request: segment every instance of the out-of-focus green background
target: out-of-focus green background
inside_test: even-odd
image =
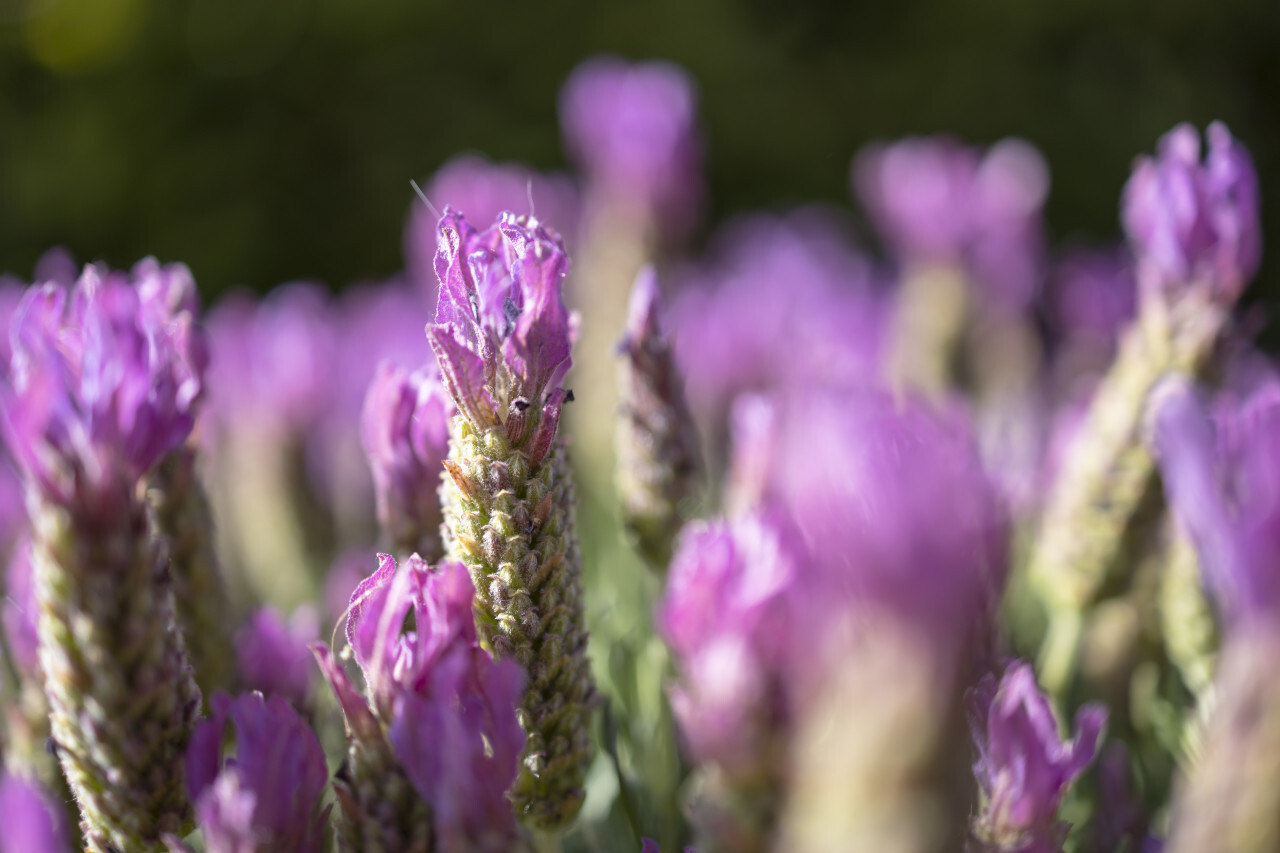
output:
[[[541,0],[529,3],[422,0],[0,0],[0,270],[26,276],[45,247],[63,243],[79,257],[126,265],[147,254],[188,262],[209,297],[237,284],[262,289],[289,279],[314,278],[335,285],[390,274],[400,266],[402,221],[412,198],[408,185],[463,148],[544,168],[564,167],[554,103],[559,85],[575,63],[598,52],[669,58],[685,66],[699,82],[707,137],[712,222],[740,209],[818,199],[846,201],[851,153],[869,139],[944,130],[978,143],[1017,133],[1041,147],[1054,173],[1049,217],[1054,236],[1099,239],[1115,236],[1118,193],[1135,153],[1152,149],[1156,137],[1179,120],[1225,119],[1256,155],[1267,201],[1280,197],[1280,5],[1272,0],[1159,0],[807,2],[803,0]],[[1280,225],[1271,202],[1265,216],[1271,234]]]

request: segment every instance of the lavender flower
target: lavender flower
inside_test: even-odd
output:
[[[831,217],[818,210],[802,210],[781,218],[758,216],[728,224],[716,238],[709,263],[682,273],[670,308],[669,327],[686,393],[711,448],[721,446],[732,398],[749,391],[774,391],[802,385],[856,387],[877,379],[883,366],[886,308],[868,261],[851,246]],[[709,456],[708,465],[717,472],[725,461]]]
[[[70,853],[71,841],[60,810],[52,798],[35,783],[17,776],[0,773],[0,853]]]
[[[673,541],[683,523],[680,504],[694,495],[697,485],[698,458],[697,435],[684,398],[682,380],[673,363],[673,357],[658,322],[659,298],[656,275],[650,267],[641,272],[632,294],[626,333],[620,344],[622,403],[617,436],[618,486],[625,523],[639,550],[656,570],[664,571],[671,556]]]
[[[641,208],[677,234],[695,222],[702,191],[699,180],[701,145],[697,124],[695,85],[679,67],[665,62],[630,64],[613,57],[596,57],[577,67],[565,83],[560,96],[560,115],[567,149],[604,193]]]
[[[838,827],[869,844],[882,814],[915,813],[927,802],[931,822],[967,808],[948,787],[946,733],[963,676],[983,649],[1005,573],[1006,516],[963,421],[871,391],[819,392],[805,388],[805,393],[754,402],[741,421],[751,426],[750,451],[737,454],[736,501],[738,515],[728,528],[689,528],[673,564],[659,624],[683,675],[671,701],[691,756],[702,765],[703,801],[695,805],[700,841],[713,849],[822,849]],[[906,690],[883,691],[849,722],[851,696],[862,695],[889,670]],[[934,827],[930,842],[904,849],[943,850],[958,833]],[[892,752],[908,708],[917,747]],[[866,792],[875,807],[854,808],[849,791]]]
[[[207,853],[267,853],[280,850],[320,853],[328,810],[319,808],[327,777],[323,751],[315,734],[282,697],[265,698],[259,693],[247,693],[233,699],[225,694],[214,696],[212,717],[201,721],[194,729],[186,758],[188,785]],[[234,730],[235,749],[230,757],[222,756],[228,722]],[[173,851],[189,850],[176,839],[168,838],[168,844]]]
[[[1022,140],[1006,139],[985,152],[968,148],[948,138],[911,138],[891,145],[873,144],[857,154],[853,169],[854,184],[875,225],[896,255],[913,265],[955,266],[969,273],[984,293],[1011,309],[1022,309],[1034,297],[1039,281],[1043,237],[1040,217],[1049,182],[1046,166],[1037,151]]]
[[[1276,474],[1280,459],[1280,384],[1270,383],[1255,391],[1236,411],[1226,408],[1215,424],[1186,382],[1169,381],[1153,398],[1154,441],[1169,501],[1196,544],[1207,585],[1229,629],[1238,630],[1260,620],[1273,621],[1280,617],[1280,579],[1273,570],[1278,554],[1276,532],[1280,527],[1280,476]]]
[[[792,610],[799,578],[795,547],[776,519],[763,514],[743,517],[731,523],[695,524],[686,529],[671,565],[668,586],[657,616],[659,629],[672,651],[682,674],[669,696],[689,757],[704,769],[692,810],[701,843],[713,850],[767,850],[781,800],[784,781],[785,732],[794,714],[787,675],[794,651],[789,645],[799,613]]]
[[[449,423],[454,413],[452,402],[440,382],[434,363],[411,374],[384,361],[370,387],[364,407],[362,433],[376,487],[378,515],[384,535],[399,555],[417,553],[430,563],[443,555],[440,529],[443,519],[439,496],[440,481],[444,471],[443,463],[448,453]]]
[[[983,807],[973,823],[974,835],[991,850],[1006,853],[1049,853],[1059,852],[1068,827],[1056,819],[1064,793],[1095,759],[1107,718],[1106,709],[1091,704],[1077,711],[1073,741],[1061,741],[1057,722],[1046,697],[1040,692],[1029,664],[1015,662],[1007,668],[997,688],[994,677],[988,676],[970,695],[970,726],[979,758],[973,768],[983,796]]]
[[[34,533],[35,584],[39,603],[40,659],[50,704],[52,732],[64,770],[81,809],[87,846],[94,850],[158,850],[161,833],[185,831],[191,812],[183,789],[181,759],[200,698],[175,621],[167,567],[139,495],[139,483],[159,459],[182,444],[192,427],[190,384],[196,371],[182,324],[155,323],[141,293],[89,267],[71,293],[53,283],[30,290],[13,321],[12,385],[3,396],[3,418],[7,441],[28,482]]]
[[[165,456],[149,480],[148,500],[154,511],[154,523],[168,547],[175,604],[198,683],[205,694],[229,686],[233,675],[230,631],[228,625],[230,609],[221,568],[215,553],[210,503],[198,476],[195,443],[192,439]],[[189,270],[181,264],[162,266],[152,257],[139,262],[128,276],[140,297],[140,321],[171,337],[181,349],[180,363],[191,372],[180,379],[179,403],[194,414],[204,397],[204,376],[209,359],[207,338],[197,323],[199,312],[198,295]],[[128,286],[121,274],[119,286]]]
[[[260,692],[269,697],[278,696],[285,699],[296,709],[303,710],[310,708],[309,695],[314,675],[313,660],[308,646],[318,638],[319,622],[313,607],[303,606],[298,609],[286,624],[275,609],[267,607],[257,609],[235,635],[234,641],[239,668],[239,679],[246,689]]]
[[[1256,268],[1258,232],[1256,178],[1245,154],[1221,125],[1213,126],[1209,161],[1201,166],[1194,131],[1182,125],[1162,140],[1159,159],[1140,161],[1125,191],[1124,221],[1137,256],[1139,288],[1138,316],[1121,340],[1115,362],[1094,395],[1084,421],[1064,454],[1062,470],[1048,499],[1028,569],[1050,610],[1050,628],[1041,659],[1041,676],[1052,692],[1061,693],[1073,677],[1085,613],[1134,563],[1126,550],[1143,538],[1143,526],[1160,494],[1155,466],[1142,437],[1143,412],[1150,392],[1162,378],[1171,374],[1197,375],[1209,366],[1236,296]]]
[[[1249,154],[1232,136],[1224,124],[1217,122],[1208,127],[1209,150],[1202,165],[1199,132],[1189,124],[1180,124],[1160,140],[1157,158],[1141,157],[1125,189],[1122,210],[1124,225],[1139,257],[1139,274],[1145,288],[1183,287],[1192,283],[1201,283],[1230,304],[1257,270],[1261,255],[1258,180]]]
[[[591,754],[589,719],[595,692],[587,658],[579,557],[574,531],[572,487],[563,445],[557,434],[562,407],[573,397],[559,385],[570,365],[571,324],[559,290],[569,262],[558,237],[537,222],[505,214],[487,231],[477,233],[460,214],[448,209],[440,224],[442,248],[436,262],[442,288],[435,321],[426,332],[440,362],[441,376],[460,415],[454,418],[444,494],[447,554],[467,565],[476,588],[476,617],[481,640],[500,660],[515,659],[529,675],[519,717],[528,737],[521,773],[513,794],[519,813],[533,826],[550,829],[562,827],[575,817],[585,794],[582,787]]]
[[[347,639],[366,680],[367,700],[361,698],[323,644],[313,647],[322,670],[336,694],[346,716],[350,746],[348,761],[337,782],[341,812],[339,835],[345,850],[365,850],[374,845],[390,851],[449,850],[501,851],[523,849],[506,792],[515,780],[525,737],[515,716],[524,682],[519,667],[512,662],[496,661],[478,644],[472,610],[474,590],[464,565],[446,562],[433,572],[414,555],[398,569],[392,557],[380,554],[378,570],[355,589],[348,612]],[[416,629],[402,634],[404,622],[412,607]]]

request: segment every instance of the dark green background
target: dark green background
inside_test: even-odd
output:
[[[698,79],[708,140],[712,222],[741,209],[820,199],[846,201],[849,157],[870,138],[946,130],[978,143],[1018,133],[1042,148],[1054,172],[1049,221],[1056,238],[1106,239],[1116,235],[1117,198],[1133,157],[1179,120],[1225,119],[1257,157],[1267,200],[1280,194],[1280,5],[1271,0],[1079,0],[1053,3],[1042,0],[882,0],[872,3],[714,0],[487,2],[382,0],[0,0],[0,269],[27,275],[39,253],[52,243],[123,266],[146,254],[188,262],[208,295],[238,284],[262,289],[288,279],[313,278],[339,285],[399,268],[402,219],[412,199],[407,184],[464,148],[545,168],[564,166],[554,106],[558,87],[575,63],[599,51],[676,60]]]

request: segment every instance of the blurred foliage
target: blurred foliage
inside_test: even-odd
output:
[[[743,208],[846,198],[851,154],[869,139],[945,131],[978,143],[1018,134],[1042,148],[1054,172],[1049,218],[1055,236],[1106,240],[1117,234],[1117,198],[1133,157],[1179,120],[1225,119],[1256,155],[1267,199],[1280,196],[1280,50],[1280,7],[1271,0],[1079,0],[1033,3],[1022,0],[902,0],[892,3],[791,0],[645,0],[464,3],[418,0],[0,0],[0,269],[26,275],[48,245],[65,244],[79,257],[126,265],[146,254],[187,261],[210,296],[236,284],[262,289],[284,280],[313,277],[336,285],[391,274],[400,266],[401,223],[412,199],[407,179],[424,176],[463,148],[548,169],[564,167],[554,106],[559,83],[577,62],[597,52],[673,59],[691,70],[702,89],[714,221]],[[1276,234],[1280,222],[1269,204],[1267,229]]]

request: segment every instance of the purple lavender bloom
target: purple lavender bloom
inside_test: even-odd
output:
[[[1262,252],[1258,181],[1250,156],[1221,122],[1215,122],[1208,127],[1208,152],[1202,164],[1199,132],[1189,124],[1180,124],[1160,140],[1156,158],[1140,158],[1125,188],[1122,204],[1122,220],[1139,260],[1139,275],[1144,287],[1161,289],[1200,283],[1208,286],[1223,302],[1232,303],[1257,269]]]
[[[282,850],[320,853],[328,810],[319,808],[328,775],[322,750],[315,734],[282,697],[265,698],[260,693],[246,693],[234,699],[221,693],[212,700],[213,715],[194,728],[186,759],[188,787],[207,853],[265,853]],[[229,721],[234,729],[235,745],[233,755],[223,758],[223,743]],[[170,841],[172,849],[181,850],[182,846]]]
[[[192,405],[200,387],[188,326],[162,319],[146,307],[147,295],[115,277],[104,279],[101,270],[88,266],[72,292],[52,283],[31,288],[14,316],[11,384],[3,398],[4,426],[10,450],[45,499],[91,517],[109,513],[120,506],[119,500],[159,458],[185,441],[193,425]]]
[[[210,398],[219,421],[229,429],[241,428],[246,422],[288,431],[302,431],[327,407],[333,387],[333,365],[336,361],[337,344],[328,296],[317,284],[291,283],[276,289],[260,303],[245,295],[235,294],[223,300],[210,314],[207,324],[211,342]]]
[[[985,292],[1011,310],[1024,308],[1034,297],[1039,284],[1043,247],[1041,215],[1049,184],[1048,170],[1037,150],[1019,139],[1004,140],[983,153],[945,137],[911,138],[890,145],[874,144],[862,150],[854,160],[854,187],[881,235],[897,256],[910,263],[955,265],[968,271]]]
[[[32,568],[32,543],[29,536],[23,536],[14,547],[7,568],[4,586],[3,627],[11,658],[19,672],[25,675],[36,672],[38,664],[38,644],[37,627],[38,605],[36,598]]]
[[[544,221],[558,223],[567,239],[576,232],[579,201],[572,181],[567,175],[538,173],[518,163],[493,163],[478,155],[463,154],[448,161],[438,169],[427,186],[426,194],[434,205],[466,211],[477,222],[495,221],[504,210],[532,216],[536,214]],[[405,258],[410,278],[426,292],[434,294],[438,285],[434,269],[434,259],[439,248],[438,217],[425,205],[415,202],[405,233]]]
[[[535,469],[551,446],[566,395],[558,386],[570,366],[572,334],[569,314],[561,297],[561,286],[568,269],[568,259],[559,236],[532,219],[522,220],[506,213],[485,232],[477,232],[460,214],[448,208],[440,224],[443,244],[435,263],[441,286],[435,322],[427,327],[427,336],[439,360],[443,381],[460,412],[479,430],[506,423],[510,441],[517,446],[531,440],[530,467]],[[542,410],[535,430],[528,429],[534,419],[523,416],[530,406]]]
[[[1212,418],[1209,410],[1184,381],[1171,380],[1157,389],[1152,400],[1154,443],[1169,502],[1197,546],[1205,581],[1228,625],[1233,629],[1258,620],[1273,623],[1280,614],[1280,577],[1274,569],[1280,559],[1280,408],[1280,383],[1269,382],[1254,390],[1246,400],[1235,405],[1225,397]]]
[[[1074,250],[1063,255],[1057,262],[1052,289],[1052,317],[1060,334],[1070,339],[1081,338],[1113,347],[1120,333],[1137,315],[1137,300],[1133,257],[1126,248],[1107,250]]]
[[[71,849],[70,837],[65,826],[63,813],[54,800],[35,782],[0,772],[0,853],[68,853]]]
[[[695,221],[702,195],[700,177],[701,143],[697,120],[697,101],[694,83],[680,67],[664,62],[630,64],[616,57],[596,57],[577,67],[565,83],[560,96],[560,113],[566,148],[594,181],[623,200],[642,207],[663,222],[664,229],[679,234]]]
[[[239,667],[240,682],[246,689],[260,692],[269,697],[280,696],[299,709],[306,708],[314,673],[314,664],[309,645],[319,637],[319,621],[314,610],[306,605],[296,610],[287,624],[274,608],[264,607],[257,609],[235,635],[235,646]]]
[[[1058,853],[1068,827],[1056,819],[1065,792],[1094,760],[1108,718],[1105,708],[1086,704],[1076,715],[1074,740],[1065,743],[1059,736],[1057,722],[1046,696],[1040,691],[1030,666],[1016,661],[1007,668],[998,686],[991,675],[970,693],[970,726],[978,756],[974,771],[984,799],[982,811],[974,820],[975,835],[1001,853]]]
[[[793,629],[791,605],[799,580],[800,555],[777,518],[761,512],[728,522],[702,523],[686,528],[670,567],[667,589],[657,615],[658,628],[680,665],[683,678],[671,691],[671,704],[692,759],[701,763],[715,763],[733,776],[748,776],[768,770],[757,765],[770,759],[765,744],[789,715],[782,677],[793,651],[787,643]]]
[[[1002,591],[1007,567],[1008,516],[996,487],[984,470],[966,418],[957,412],[934,412],[915,401],[898,402],[885,392],[792,395],[778,406],[769,491],[788,511],[809,554],[814,580],[805,586],[812,591],[811,614],[847,612],[848,608],[885,610],[922,630],[938,653],[947,658],[966,650],[991,618]]]
[[[848,242],[835,221],[822,210],[799,210],[783,218],[755,216],[728,225],[715,240],[711,263],[684,273],[685,284],[672,303],[668,326],[686,386],[686,397],[703,418],[722,419],[732,399],[744,391],[770,391],[801,385],[861,386],[880,373],[886,332],[886,304],[877,291],[870,264]]]
[[[455,408],[441,382],[434,362],[412,373],[384,361],[370,386],[364,407],[362,429],[363,443],[375,481],[378,519],[388,540],[402,556],[416,552],[430,562],[444,555],[439,529],[443,520],[439,494],[440,481],[448,451],[449,423]]]
[[[514,813],[505,793],[515,780],[525,737],[514,712],[522,697],[524,678],[519,666],[510,661],[496,662],[478,643],[472,608],[474,589],[467,569],[461,563],[445,563],[432,571],[415,555],[398,567],[389,555],[380,555],[378,569],[354,590],[348,610],[346,636],[366,680],[368,704],[357,695],[323,645],[314,647],[323,672],[333,686],[354,733],[365,738],[383,726],[390,748],[420,797],[431,807],[434,836],[441,849],[499,850],[517,836]],[[406,633],[403,626],[411,608],[415,617],[415,630]]]

